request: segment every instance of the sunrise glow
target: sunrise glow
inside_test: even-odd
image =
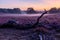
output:
[[[40,10],[47,9],[47,10],[53,7],[55,7],[59,8],[60,7],[59,3],[60,5],[60,0],[0,0],[0,8],[19,8],[23,10],[25,10],[30,7],[32,7],[36,10]]]

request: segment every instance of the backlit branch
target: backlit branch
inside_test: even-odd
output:
[[[37,24],[38,26],[39,21],[43,16],[43,15],[47,13],[48,11],[45,10],[45,11],[42,15],[38,17],[36,23],[34,24],[33,25],[34,28]]]

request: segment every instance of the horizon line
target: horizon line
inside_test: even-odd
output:
[[[45,10],[43,9],[50,10],[51,8],[55,8],[59,9],[58,8],[60,8],[60,7],[56,8],[58,7],[56,7],[46,8],[39,9],[41,8],[36,9],[32,7],[29,7],[24,9],[20,8],[19,9],[23,10],[27,10],[29,8],[33,8],[35,10],[39,10],[37,11],[41,10]],[[4,8],[0,7],[0,8],[5,9],[12,9],[17,8],[19,7],[9,8]]]

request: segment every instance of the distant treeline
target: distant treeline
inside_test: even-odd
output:
[[[18,8],[10,9],[6,9],[0,8],[0,13],[21,13],[21,10]]]
[[[53,7],[55,8],[52,8],[48,11],[51,13],[60,13],[60,8]]]
[[[16,8],[10,9],[0,8],[0,13],[21,13],[22,12],[20,8]],[[27,8],[27,10],[26,11],[22,11],[28,13],[28,14],[35,13],[33,14],[37,13],[40,13],[42,11],[36,11],[32,8]],[[56,7],[52,8],[50,10],[46,10],[50,13],[60,13],[60,8],[54,8]]]
[[[0,13],[21,13],[22,12],[20,8],[18,8],[8,9],[0,8]],[[25,11],[23,12],[30,13],[37,13],[33,8],[29,8]]]
[[[37,11],[36,11],[32,8],[28,8],[26,12],[29,13],[37,13]]]

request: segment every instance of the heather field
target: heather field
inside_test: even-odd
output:
[[[17,14],[18,15],[14,14],[9,15],[11,14],[1,14],[0,17],[0,22],[1,24],[5,23],[10,20],[13,19],[17,21],[19,21],[17,22],[21,24],[25,23],[24,24],[29,23],[33,22],[32,23],[36,22],[37,18],[42,14],[37,14],[33,15],[35,14],[32,14],[28,15],[30,14],[25,15],[21,14],[23,15]],[[40,20],[40,22],[45,21],[49,21],[50,23],[55,22],[60,23],[60,16],[59,18],[60,14],[45,14]]]
[[[35,15],[37,14],[33,15],[35,14],[31,15],[32,14],[28,15],[22,15],[24,14],[20,15],[20,14],[16,16],[16,14],[11,15],[7,14],[1,14],[0,17],[0,24],[6,23],[7,22],[12,19],[17,21],[17,23],[22,24],[29,24],[27,23],[32,24],[30,23],[34,24],[35,23],[37,19],[41,14]],[[60,14],[45,14],[40,20],[40,22],[42,22],[46,21],[44,22],[48,21],[49,23],[53,23],[54,22],[58,24],[60,24],[60,16],[59,18]]]
[[[26,30],[22,30],[18,29],[20,30],[15,29],[5,28],[1,28],[0,31],[0,40],[40,40],[42,38],[40,38],[37,30],[42,31],[42,29],[48,32],[48,33],[52,32],[50,33],[54,33],[54,35],[51,36],[53,37],[54,36],[55,39],[55,33],[57,34],[58,33],[52,30],[49,30],[45,29],[45,27],[48,28],[49,27],[53,27],[54,24],[56,26],[57,24],[57,29],[60,25],[60,14],[46,14],[41,18],[39,23],[43,24],[43,26],[46,26],[43,28],[44,27],[40,27],[36,26],[37,28],[30,29]],[[1,14],[0,17],[0,24],[3,24],[7,22],[12,19],[16,20],[18,24],[22,25],[21,24],[23,25],[28,24],[32,24],[32,25],[36,22],[37,18],[42,14],[36,15],[37,14],[33,15],[26,15],[28,16],[24,15],[26,16],[22,15],[23,16],[19,15],[15,16],[16,14],[14,16],[12,15]],[[46,37],[45,39],[46,39],[52,35],[45,33],[44,35],[49,35],[47,36]],[[49,38],[52,40],[54,39]],[[39,24],[39,25],[40,25],[41,24]],[[17,27],[18,27],[18,26],[17,25]],[[22,26],[21,25],[21,27],[22,27]],[[29,26],[28,25],[28,27],[29,27]],[[40,30],[40,28],[41,28],[41,29]]]

